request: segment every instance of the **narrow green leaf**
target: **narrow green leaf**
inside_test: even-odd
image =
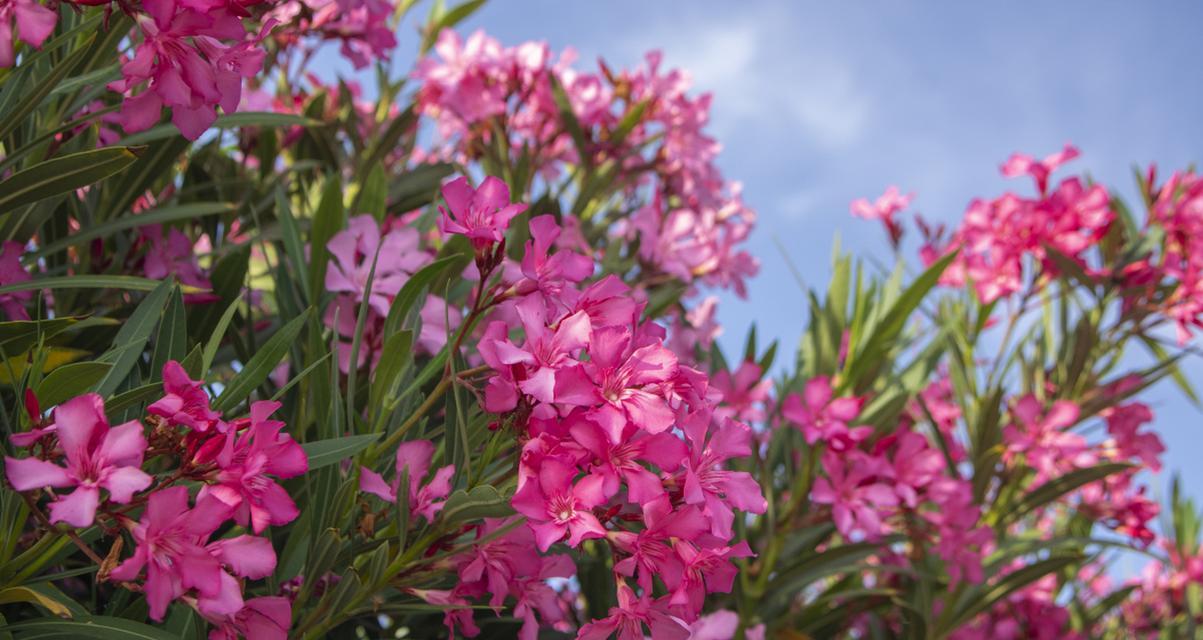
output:
[[[120,171],[133,163],[143,149],[134,147],[108,147],[61,156],[35,165],[17,173],[0,183],[0,211],[9,212],[20,206],[91,185]]]
[[[112,367],[98,386],[97,391],[102,397],[108,397],[126,380],[140,358],[152,333],[158,324],[169,295],[175,285],[170,281],[162,281],[151,293],[147,295],[121,327],[114,339],[111,349],[97,359],[112,364]]]
[[[49,408],[89,391],[102,380],[112,367],[112,363],[102,362],[78,362],[61,366],[50,372],[35,389],[39,402],[43,409]]]
[[[29,262],[45,256],[54,254],[72,246],[78,246],[93,239],[106,237],[122,230],[156,224],[163,224],[181,220],[195,220],[206,216],[227,213],[234,210],[234,205],[228,203],[212,202],[204,202],[160,207],[135,215],[122,216],[97,225],[90,225],[73,234],[42,247],[37,251],[23,256],[24,261]]]
[[[482,485],[474,488],[470,491],[460,490],[453,492],[448,498],[440,514],[440,521],[449,524],[454,524],[482,518],[499,518],[506,517],[514,513],[508,498],[502,495],[497,488],[489,485]]]
[[[306,312],[294,318],[279,329],[267,342],[260,347],[242,369],[226,386],[214,403],[214,409],[225,412],[233,409],[250,395],[259,385],[263,383],[291,349],[300,333],[309,314]]]
[[[94,616],[73,620],[60,620],[48,618],[41,618],[14,623],[1,628],[0,630],[11,632],[18,638],[25,640],[50,640],[54,639],[71,640],[86,638],[101,640],[178,640],[177,637],[162,629],[128,619],[103,616]]]
[[[309,472],[340,462],[364,450],[379,438],[379,434],[366,434],[362,435],[352,435],[330,439],[304,443],[302,447],[308,457],[309,465]]]

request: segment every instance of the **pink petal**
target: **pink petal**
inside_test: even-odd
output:
[[[72,486],[74,482],[63,468],[46,461],[35,458],[28,458],[18,459],[5,456],[6,475],[11,485],[18,491],[27,491],[47,487],[63,487]]]
[[[364,467],[360,468],[360,490],[377,496],[383,500],[394,503],[396,502],[396,495],[392,488],[388,485],[380,475]]]
[[[105,436],[99,450],[100,457],[110,464],[124,466],[140,466],[142,462],[144,453],[148,445],[143,432],[143,426],[138,421],[131,421],[115,427],[111,428]]]
[[[271,575],[276,566],[277,558],[270,540],[260,536],[243,535],[236,537],[217,541],[206,547],[223,563],[230,567],[235,575],[252,579],[261,579]]]
[[[79,528],[91,526],[95,517],[95,512],[99,503],[99,489],[95,487],[80,486],[66,496],[61,496],[55,501],[50,503],[50,522],[65,522]]]
[[[114,502],[123,504],[128,503],[136,492],[144,490],[152,484],[154,478],[137,467],[127,466],[111,470],[100,485],[108,490],[111,498]]]

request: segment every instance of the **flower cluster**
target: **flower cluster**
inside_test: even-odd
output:
[[[584,285],[593,268],[568,249],[550,253],[561,230],[549,216],[532,219],[530,242],[518,276],[499,275],[497,284],[487,289],[498,237],[512,216],[505,211],[509,193],[476,189],[457,181],[443,187],[451,211],[444,210],[440,228],[474,239],[481,278],[478,309],[495,307],[476,348],[492,372],[482,398],[484,408],[517,432],[523,444],[513,507],[526,518],[530,538],[543,554],[562,541],[573,548],[590,539],[610,545],[619,560],[614,567],[620,605],[610,617],[580,630],[583,636],[643,622],[654,627],[662,623],[684,630],[700,615],[705,593],[730,591],[736,570],[732,561],[752,554],[746,543],[734,541],[735,510],[761,514],[767,507],[759,486],[749,473],[727,469],[728,461],[751,454],[752,432],[747,426],[716,412],[715,395],[705,374],[681,363],[664,344],[665,330],[641,319],[643,305],[634,301],[625,285],[611,277]],[[560,560],[513,558],[494,562],[486,572],[475,562],[460,568],[464,581],[446,597],[459,601],[489,593],[494,607],[512,596],[522,611],[555,621],[554,596],[541,587],[532,595],[526,591],[526,582],[566,571]],[[659,576],[669,593],[656,599],[652,591],[652,575]],[[493,544],[513,544],[513,535],[476,550],[478,556],[491,557]],[[448,623],[473,631],[450,615]]]
[[[1036,197],[1026,197],[1009,192],[993,199],[976,199],[971,202],[960,225],[946,242],[930,235],[920,253],[928,265],[954,248],[958,253],[952,266],[944,272],[941,283],[951,286],[971,285],[982,302],[988,303],[1041,283],[1026,281],[1038,274],[1046,278],[1060,273],[1053,252],[1085,266],[1085,252],[1106,235],[1115,217],[1106,188],[1075,177],[1065,178],[1053,189],[1049,183],[1050,175],[1063,164],[1077,157],[1079,151],[1068,145],[1062,151],[1042,160],[1016,153],[1002,166],[1002,174],[1007,177],[1030,176],[1038,187]],[[876,216],[888,222],[893,219],[880,213]]]
[[[275,596],[245,599],[243,580],[268,578],[276,568],[276,555],[269,538],[262,535],[268,527],[288,524],[299,516],[297,505],[277,481],[306,473],[308,456],[283,430],[284,423],[270,418],[280,403],[252,402],[248,417],[228,420],[212,409],[202,383],[191,379],[179,363],[171,360],[163,368],[164,395],[148,407],[146,419],[110,426],[101,397],[91,393],[63,402],[54,409],[52,420],[13,437],[14,444],[37,452],[34,456],[5,459],[6,475],[13,488],[23,492],[43,491],[49,496],[47,525],[62,522],[79,529],[98,525],[111,536],[127,530],[135,545],[134,554],[118,564],[102,566],[102,577],[145,592],[151,618],[162,621],[172,601],[182,601],[215,625],[214,637],[286,638],[291,615],[289,600]],[[172,457],[176,466],[156,471],[146,458]],[[231,521],[250,533],[237,534],[225,525]],[[200,484],[195,496],[185,482]],[[148,439],[144,422],[151,426]],[[140,520],[131,514],[140,509]]]
[[[125,95],[119,120],[127,132],[144,130],[158,123],[163,107],[171,107],[172,122],[187,139],[195,140],[216,121],[218,106],[226,113],[234,113],[240,105],[243,81],[260,73],[265,55],[262,42],[274,25],[274,21],[266,21],[258,32],[248,30],[249,7],[255,3],[221,0],[205,0],[187,3],[170,0],[146,0],[133,16],[135,25],[130,37],[136,44],[132,56],[122,63],[122,79],[110,84],[111,89]]]
[[[719,146],[704,130],[709,118],[710,95],[689,96],[689,76],[679,71],[661,72],[659,53],[649,54],[643,67],[615,74],[603,64],[596,74],[572,68],[576,53],[567,50],[555,61],[546,43],[528,42],[508,49],[481,31],[463,39],[453,31],[443,31],[434,50],[437,56],[422,60],[413,74],[421,83],[416,106],[435,120],[450,154],[463,160],[487,157],[499,143],[506,153],[499,161],[518,160],[551,177],[563,164],[610,165],[602,179],[617,181],[633,197],[638,191],[651,197],[628,219],[615,221],[612,233],[628,239],[640,239],[638,257],[645,269],[670,275],[688,283],[699,281],[745,293],[744,279],[757,273],[758,261],[740,248],[755,223],[755,213],[742,203],[739,183],[726,183],[715,164]]]

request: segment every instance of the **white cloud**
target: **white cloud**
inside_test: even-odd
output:
[[[713,123],[719,137],[752,129],[779,137],[784,130],[830,151],[845,148],[861,139],[871,124],[871,98],[859,81],[850,60],[823,52],[820,45],[797,29],[797,21],[778,10],[766,7],[758,11],[741,10],[740,16],[712,15],[700,20],[681,20],[679,16],[666,17],[663,21],[647,21],[643,30],[633,33],[625,44],[628,50],[641,52],[653,46],[663,49],[667,63],[688,70],[698,89],[715,93]]]

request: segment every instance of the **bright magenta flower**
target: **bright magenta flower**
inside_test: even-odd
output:
[[[606,640],[616,635],[618,640],[644,640],[647,636],[644,629],[649,629],[652,638],[659,640],[687,640],[692,633],[687,622],[667,612],[663,604],[651,602],[646,594],[638,598],[632,589],[619,579],[617,592],[618,606],[611,609],[607,618],[593,621],[581,627],[576,640]]]
[[[645,332],[637,334],[625,327],[612,326],[595,330],[588,344],[589,359],[580,370],[584,374],[571,377],[564,395],[571,398],[573,404],[592,404],[600,402],[601,406],[591,412],[594,420],[605,428],[613,443],[618,443],[628,422],[651,434],[664,432],[674,424],[677,418],[657,387],[671,380],[677,371],[677,358],[657,337]]]
[[[851,536],[858,532],[869,539],[876,539],[885,533],[884,518],[898,503],[898,498],[891,486],[880,479],[872,480],[874,476],[882,476],[875,468],[879,464],[862,452],[854,450],[840,456],[831,450],[823,455],[822,464],[825,474],[816,478],[811,493],[811,498],[815,503],[831,505],[834,524],[843,536]]]
[[[188,505],[188,488],[175,485],[151,494],[141,521],[130,528],[137,546],[135,553],[115,568],[110,575],[112,580],[133,581],[146,570],[145,590],[151,618],[162,621],[170,602],[195,589],[199,610],[207,616],[230,616],[238,613],[244,605],[238,581],[226,569],[239,576],[256,579],[268,576],[275,569],[276,558],[269,540],[246,535],[208,543],[209,536],[231,516],[231,508],[214,498],[200,498],[192,509]]]
[[[673,540],[697,540],[710,530],[709,524],[698,508],[692,505],[684,505],[675,510],[666,496],[641,503],[644,529],[637,533],[626,531],[616,531],[609,534],[616,547],[629,555],[614,564],[614,572],[629,577],[637,577],[637,583],[647,594],[652,591],[655,576],[666,580],[671,588],[677,584],[686,571],[681,558],[673,549]]]
[[[568,546],[576,547],[583,539],[604,537],[606,532],[596,517],[592,514],[591,509],[605,502],[601,477],[589,475],[574,484],[575,468],[555,458],[547,458],[539,465],[536,477],[522,485],[511,501],[516,511],[528,517],[528,524],[534,532],[538,548],[544,552],[569,533]]]
[[[469,238],[476,249],[480,251],[502,241],[510,220],[527,209],[526,204],[511,204],[509,189],[500,179],[490,176],[485,179],[477,189],[473,189],[464,176],[443,185],[442,193],[448,207],[439,207],[438,228],[445,234],[460,234]]]
[[[146,408],[149,413],[166,418],[168,426],[184,426],[194,431],[204,433],[218,426],[221,420],[221,414],[211,409],[209,396],[203,388],[203,381],[192,380],[178,361],[169,361],[163,366],[162,375],[165,395]]]
[[[751,513],[765,513],[767,502],[757,481],[748,472],[723,469],[724,463],[729,459],[751,455],[752,432],[748,426],[729,419],[715,421],[710,413],[703,410],[685,420],[683,427],[691,450],[680,479],[686,503],[700,506],[711,523],[711,533],[723,539],[730,539],[733,534],[734,513],[732,507]]]
[[[142,424],[134,420],[111,428],[105,415],[103,401],[98,394],[87,394],[62,403],[54,410],[55,432],[65,459],[65,467],[35,458],[18,459],[6,457],[6,475],[15,490],[24,491],[41,488],[76,488],[69,494],[57,496],[50,504],[50,522],[66,522],[78,528],[92,525],[100,499],[100,489],[106,489],[112,502],[128,503],[136,492],[146,489],[152,482],[152,477],[140,469],[147,446]]]
[[[392,483],[386,483],[380,475],[362,466],[360,470],[360,490],[373,494],[388,502],[395,503],[400,489],[401,471],[408,469],[409,484],[407,488],[410,514],[419,514],[431,522],[443,506],[443,500],[451,491],[451,478],[454,474],[455,465],[448,465],[440,468],[426,485],[422,484],[429,471],[435,447],[432,441],[424,440],[403,442],[398,448],[396,454],[396,474]]]
[[[568,430],[572,438],[593,456],[589,474],[602,478],[603,494],[608,498],[616,494],[622,484],[626,483],[628,500],[641,505],[664,495],[665,491],[659,476],[639,463],[645,461],[655,465],[663,472],[674,472],[687,456],[688,451],[684,441],[671,433],[651,434],[638,428],[630,422],[617,444],[601,426],[589,419],[574,420]]]
[[[200,497],[212,496],[229,507],[235,520],[243,526],[250,526],[257,535],[269,525],[282,525],[292,521],[300,514],[290,495],[272,478],[284,479],[304,474],[308,468],[308,459],[302,448],[287,434],[281,433],[285,423],[268,418],[282,405],[278,402],[258,401],[251,404],[249,423],[240,435],[237,431],[245,425],[233,424],[230,432],[225,437],[225,444],[215,461],[218,467],[213,483],[202,488]]]
[[[865,440],[872,432],[871,427],[859,427],[849,428],[848,424],[858,418],[864,399],[855,397],[833,398],[834,391],[828,377],[816,377],[807,382],[802,395],[794,394],[787,396],[782,405],[782,415],[801,431],[808,445],[821,441],[826,442],[832,450],[844,451]]]

